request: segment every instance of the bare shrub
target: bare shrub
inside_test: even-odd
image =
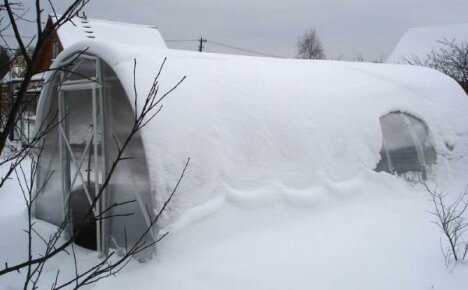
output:
[[[455,40],[450,40],[444,39],[439,41],[442,46],[440,49],[432,51],[424,57],[404,57],[401,59],[402,63],[429,67],[437,70],[451,77],[458,82],[468,94],[468,42],[459,42]]]
[[[439,227],[443,234],[443,243],[441,239],[441,246],[445,261],[446,267],[453,261],[457,262],[465,260],[467,258],[468,250],[468,243],[466,240],[465,233],[468,227],[468,223],[466,217],[468,206],[467,198],[468,194],[467,190],[457,196],[455,200],[451,201],[448,198],[448,194],[440,191],[437,189],[431,189],[426,184],[426,190],[430,195],[433,206],[433,210],[430,212],[436,219],[432,222]]]

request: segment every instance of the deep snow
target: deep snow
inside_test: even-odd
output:
[[[97,283],[91,289],[370,289],[431,289],[456,290],[465,289],[468,284],[468,267],[461,264],[446,269],[439,244],[440,232],[431,221],[429,197],[420,186],[411,185],[396,177],[370,171],[365,174],[335,185],[326,181],[306,190],[290,190],[279,184],[256,189],[262,198],[245,198],[246,191],[226,188],[223,199],[187,212],[186,221],[179,221],[169,236],[158,245],[158,257],[146,263],[133,262],[120,274]],[[0,197],[0,203],[5,209],[0,214],[0,260],[12,263],[24,257],[26,248],[26,235],[22,230],[25,226],[25,214],[20,195],[12,180]],[[58,268],[62,277],[73,275],[73,261],[70,256],[62,255],[53,260],[45,270],[42,287],[50,286]],[[21,274],[13,273],[0,279],[0,289],[21,289]],[[99,260],[97,255],[87,250],[78,249],[79,266],[83,269]],[[51,225],[38,221],[38,229],[43,233],[54,229]]]
[[[186,74],[188,78],[167,98],[159,117],[142,130],[142,139],[156,199],[161,206],[175,184],[188,157],[192,160],[189,172],[179,190],[180,194],[162,224],[171,223],[193,208],[222,199],[226,188],[248,192],[244,196],[255,199],[261,188],[279,184],[288,189],[307,191],[321,182],[333,184],[349,180],[374,168],[379,161],[382,139],[379,118],[393,111],[400,110],[423,120],[431,130],[431,138],[438,153],[442,156],[451,154],[450,149],[466,131],[468,99],[455,81],[434,70],[413,66],[353,63],[329,61],[309,61],[289,59],[275,59],[156,49],[149,47],[106,43],[98,40],[87,40],[74,45],[58,56],[56,64],[78,51],[88,48],[87,52],[99,56],[113,68],[121,81],[132,105],[134,101],[133,70],[136,59],[137,92],[140,99],[136,110],[141,110],[143,101],[164,58],[168,58],[160,79],[160,92],[166,92]],[[47,109],[46,98],[40,97],[38,121],[41,122],[41,108]],[[450,168],[445,158],[440,158],[439,167]]]
[[[171,234],[159,244],[157,258],[145,263],[132,262],[122,273],[93,285],[90,289],[321,289],[422,289],[461,290],[468,286],[468,265],[460,264],[446,268],[440,248],[441,233],[432,222],[431,204],[423,187],[388,174],[365,170],[346,180],[338,182],[332,181],[323,173],[312,186],[296,190],[280,183],[272,183],[252,189],[224,187],[217,198],[188,210],[178,219],[164,228]],[[26,218],[22,197],[14,180],[10,180],[0,193],[0,203],[3,207],[0,216],[0,261],[12,264],[25,256],[26,244],[25,226]],[[456,146],[449,159],[451,166],[440,169],[438,177],[430,182],[430,187],[437,183],[454,194],[464,189],[467,173],[465,155],[468,149],[467,134],[459,136]],[[73,257],[63,254],[51,261],[44,274],[42,288],[50,286],[59,268],[63,278],[73,275]],[[0,279],[0,289],[21,289],[21,274],[13,273]],[[79,268],[84,269],[98,261],[98,255],[85,249],[78,249]],[[54,230],[52,226],[38,220],[37,229],[43,233]],[[36,240],[35,247],[40,249],[40,243]]]
[[[466,187],[468,172],[466,154],[468,147],[468,100],[455,81],[430,69],[394,65],[356,64],[326,61],[312,62],[203,54],[91,41],[73,44],[58,60],[87,47],[111,65],[123,83],[129,98],[133,97],[133,60],[137,59],[138,96],[145,95],[165,55],[169,58],[161,80],[161,91],[166,91],[186,73],[189,78],[167,99],[163,112],[142,133],[146,153],[157,200],[164,201],[179,176],[187,157],[193,158],[173,204],[164,217],[162,232],[171,232],[158,246],[156,259],[143,264],[134,261],[121,274],[94,284],[93,289],[410,289],[464,290],[468,285],[468,267],[462,264],[446,269],[440,247],[440,231],[431,221],[429,196],[421,185],[409,183],[400,178],[372,170],[379,160],[382,140],[379,117],[395,110],[402,110],[424,120],[431,131],[431,137],[439,156],[430,176],[429,186],[437,185],[455,195]],[[24,229],[25,215],[18,189],[13,180],[0,193],[0,204],[11,209],[1,214],[0,227],[0,240],[0,263],[7,259],[11,265],[23,257],[26,248]],[[50,286],[58,268],[64,277],[73,275],[73,257],[62,255],[51,262],[45,272],[43,285]],[[19,289],[22,275],[14,273],[0,279],[0,289]],[[98,260],[97,254],[80,248],[78,252],[79,265],[82,269]],[[53,230],[52,226],[38,222],[41,232]]]

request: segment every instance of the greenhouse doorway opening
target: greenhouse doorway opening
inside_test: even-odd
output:
[[[96,218],[92,210],[88,213],[90,206],[89,202],[86,196],[86,192],[83,190],[76,190],[71,193],[70,207],[72,215],[73,229],[72,228],[73,233],[77,233],[77,236],[75,242],[78,245],[85,248],[93,250],[97,250],[97,237],[96,233],[97,227]]]
[[[63,180],[64,191],[68,197],[69,207],[71,218],[71,233],[76,236],[76,244],[92,250],[98,249],[98,240],[101,235],[102,224],[95,219],[101,215],[100,202],[97,202],[102,194],[100,192],[103,181],[104,163],[103,144],[102,107],[101,95],[97,92],[98,86],[92,82],[69,81],[60,86],[59,101],[60,106],[59,110],[62,121],[59,125],[61,136],[62,165],[64,169]]]

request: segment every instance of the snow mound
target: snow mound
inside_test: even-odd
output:
[[[162,49],[167,48],[165,43],[156,27],[147,25],[131,24],[105,20],[81,17],[77,17],[73,19],[75,20],[64,23],[57,32],[63,49],[65,49],[83,40],[97,40],[110,43],[131,43],[135,45],[147,46]],[[52,21],[56,21],[56,16],[51,16]]]
[[[379,160],[382,140],[379,118],[390,112],[402,111],[421,119],[428,125],[433,143],[440,157],[437,167],[442,168],[447,165],[446,158],[461,137],[467,134],[468,115],[468,100],[458,84],[447,76],[430,69],[412,66],[264,58],[189,52],[118,44],[112,45],[96,40],[78,43],[66,50],[62,57],[87,48],[89,53],[99,56],[115,70],[133,105],[133,66],[136,59],[137,91],[140,101],[136,110],[140,109],[164,57],[167,62],[160,79],[161,92],[169,91],[185,74],[188,78],[166,99],[162,112],[142,132],[147,160],[158,204],[162,204],[177,182],[187,158],[191,156],[191,163],[170,212],[165,221],[167,225],[192,209],[217,204],[223,199],[244,203],[262,204],[271,199],[273,190],[257,190],[278,186],[284,189],[282,193],[303,191],[305,197],[319,184],[325,183],[324,192],[341,182],[350,182],[372,172]],[[227,189],[244,193],[226,199]]]
[[[116,71],[133,105],[133,66],[136,59],[137,93],[141,101],[146,95],[164,58],[168,60],[160,80],[160,92],[166,92],[186,74],[188,79],[166,99],[160,115],[142,131],[143,143],[158,204],[165,200],[177,182],[188,157],[192,160],[173,203],[164,218],[161,231],[169,231],[170,235],[159,244],[157,258],[146,264],[132,263],[114,279],[101,280],[94,289],[146,289],[318,289],[466,289],[467,268],[462,265],[450,272],[444,267],[438,228],[431,223],[430,205],[423,187],[388,174],[373,171],[380,158],[382,139],[379,118],[389,112],[403,111],[426,122],[439,157],[428,182],[440,185],[454,193],[464,189],[468,172],[465,156],[468,151],[468,99],[456,82],[433,70],[413,66],[274,59],[196,53],[106,42],[95,39],[74,44],[59,57],[58,61],[86,48],[107,62]],[[72,257],[65,265],[58,256],[48,267],[46,278],[53,281],[57,269],[62,269],[65,277],[74,275]],[[90,265],[99,259],[79,248],[79,261]],[[20,235],[16,233],[13,238],[4,240],[1,249],[13,248]],[[11,276],[0,287],[14,285],[16,276]],[[141,110],[142,100],[134,109]]]

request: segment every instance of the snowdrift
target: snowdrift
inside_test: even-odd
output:
[[[390,112],[402,111],[418,118],[428,126],[431,138],[439,157],[435,171],[448,166],[446,157],[459,143],[460,136],[467,134],[468,115],[468,99],[455,81],[437,71],[413,66],[262,58],[189,52],[119,44],[112,45],[96,40],[75,43],[63,53],[58,61],[84,49],[101,58],[115,70],[132,104],[134,99],[133,66],[136,59],[136,88],[140,101],[145,97],[163,60],[167,58],[160,82],[161,92],[166,92],[186,74],[188,78],[166,99],[162,113],[142,131],[146,157],[158,206],[166,199],[179,177],[187,158],[191,156],[191,164],[181,186],[166,223],[195,207],[201,207],[222,202],[229,191],[240,191],[234,199],[270,200],[272,192],[259,189],[273,187],[305,192],[319,184],[336,184],[349,181],[358,176],[371,174],[380,159],[382,136],[379,118]],[[142,100],[136,109],[141,110]]]

